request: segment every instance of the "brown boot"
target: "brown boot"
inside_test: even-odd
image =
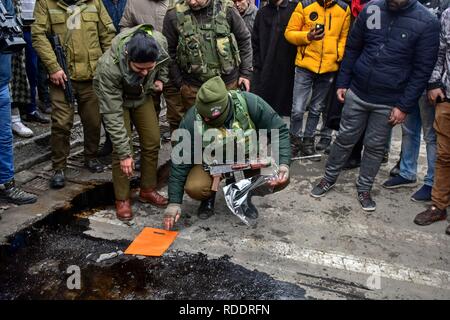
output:
[[[152,204],[158,207],[162,207],[164,208],[166,207],[168,203],[168,199],[157,192],[155,188],[150,188],[148,189],[141,189],[140,191],[139,198],[141,202],[144,202]]]
[[[129,199],[125,200],[117,200],[115,201],[116,211],[116,215],[119,220],[124,221],[128,221],[132,219],[133,218],[130,201]]]
[[[447,214],[446,210],[441,210],[434,206],[430,206],[426,211],[420,213],[415,217],[414,222],[415,223],[422,226],[431,224],[438,221],[442,220],[446,220]]]

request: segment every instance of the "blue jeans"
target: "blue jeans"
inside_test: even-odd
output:
[[[14,176],[13,153],[13,138],[11,126],[11,102],[10,97],[9,88],[8,84],[0,87],[0,185],[10,181]]]
[[[293,93],[293,104],[291,116],[290,133],[295,136],[302,137],[314,137],[320,116],[325,109],[326,105],[326,100],[328,93],[331,88],[335,73],[317,74],[303,68],[295,67],[295,79]],[[303,125],[303,117],[309,105],[308,116],[304,133],[302,133]],[[321,132],[331,137],[331,130],[326,130],[326,129]]]
[[[400,165],[400,175],[404,178],[410,180],[416,180],[418,159],[420,149],[421,135],[421,127],[423,130],[423,136],[426,144],[427,160],[427,173],[424,179],[424,185],[433,186],[434,174],[437,150],[436,147],[436,134],[433,125],[435,117],[435,107],[429,104],[426,94],[419,99],[419,107],[414,109],[412,113],[408,114],[402,126],[402,143],[401,150],[402,153]]]
[[[29,82],[30,88],[31,103],[26,106],[25,112],[28,114],[33,113],[36,109],[36,100],[37,78],[37,55],[35,50],[32,46],[31,33],[30,31],[24,31],[23,33],[26,44],[25,50],[26,60],[26,69],[27,77]]]

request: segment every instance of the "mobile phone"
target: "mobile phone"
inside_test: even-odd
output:
[[[315,30],[323,32],[323,31],[325,28],[326,27],[322,24],[316,24],[315,26]]]

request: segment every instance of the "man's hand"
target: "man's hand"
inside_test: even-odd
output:
[[[65,88],[65,81],[67,81],[67,77],[64,71],[62,69],[52,74],[50,74],[50,80],[53,84],[57,86],[62,86],[64,90]]]
[[[246,79],[247,78],[240,77],[238,81],[238,85],[239,89],[242,83],[243,85],[244,83],[245,89],[247,92],[250,91],[250,80]]]
[[[171,203],[173,204],[168,204],[167,208],[165,209],[164,216],[164,227],[167,231],[168,230],[172,229],[175,223],[179,220],[181,213],[181,206],[178,204]]]
[[[163,90],[164,85],[162,81],[158,80],[157,80],[155,81],[154,82],[154,91],[157,92],[162,92]]]
[[[391,112],[391,114],[388,122],[393,126],[403,123],[405,119],[406,115],[407,114],[399,109],[400,108],[394,107]]]
[[[307,35],[307,37],[309,41],[320,40],[324,37],[325,31],[324,29],[320,29],[318,30],[314,27],[312,28],[311,28]]]
[[[131,178],[133,175],[133,171],[135,167],[133,158],[132,157],[128,157],[128,158],[121,160],[120,161],[120,167],[123,173],[129,178]]]
[[[274,179],[272,179],[269,183],[268,181],[269,186],[274,187],[285,185],[288,182],[289,178],[289,166],[284,164],[282,164],[279,169],[278,176]]]
[[[344,103],[345,99],[345,95],[346,95],[348,89],[343,88],[339,88],[338,90],[337,88],[337,98],[340,103]]]
[[[446,97],[445,96],[444,90],[443,92],[442,88],[437,88],[428,91],[428,98],[429,100],[432,105],[435,105],[436,103],[437,98],[440,97],[443,101]]]

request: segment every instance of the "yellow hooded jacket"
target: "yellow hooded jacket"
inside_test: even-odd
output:
[[[287,41],[297,46],[296,66],[306,69],[319,74],[337,71],[339,67],[339,63],[343,58],[347,38],[350,26],[350,6],[341,0],[302,0],[297,6],[290,19],[285,31],[285,37]],[[325,25],[325,34],[322,40],[317,40],[309,41],[307,35],[311,28],[315,27],[316,23]]]

